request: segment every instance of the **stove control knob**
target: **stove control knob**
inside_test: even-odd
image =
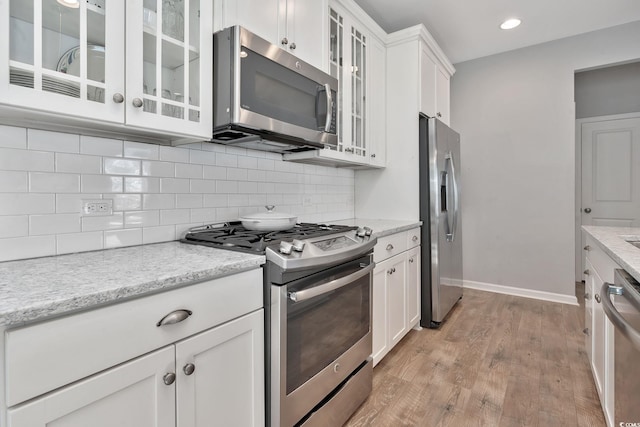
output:
[[[365,232],[366,236],[371,236],[373,231],[372,229],[368,227],[364,227]]]
[[[356,236],[361,237],[365,237],[366,235],[366,230],[364,228],[360,227],[358,227],[358,229],[356,231]]]
[[[305,246],[305,244],[304,242],[297,239],[294,239],[292,243],[293,249],[294,250],[298,252],[302,252]]]
[[[279,252],[283,254],[287,255],[291,254],[293,246],[292,243],[284,241],[281,241],[280,243]]]

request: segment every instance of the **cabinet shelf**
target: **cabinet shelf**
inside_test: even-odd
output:
[[[163,53],[162,58],[162,68],[174,69],[184,65],[184,53],[185,43],[165,35],[162,35],[162,49]],[[150,45],[155,46],[156,30],[149,27],[144,27],[144,45],[146,46]],[[154,63],[156,62],[156,50],[145,49],[143,53],[143,58],[145,62]],[[189,61],[193,61],[199,58],[199,51],[193,46],[189,46]]]

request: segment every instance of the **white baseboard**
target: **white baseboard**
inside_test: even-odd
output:
[[[515,296],[535,299],[558,303],[579,306],[576,296],[566,295],[528,289],[479,282],[464,280],[463,287],[466,288]]]

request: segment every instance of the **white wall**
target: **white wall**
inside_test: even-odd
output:
[[[350,170],[283,162],[280,155],[205,143],[191,144],[187,147],[170,147],[7,126],[0,126],[0,261],[52,255],[174,240],[181,237],[188,228],[196,225],[233,220],[244,214],[263,210],[265,204],[275,204],[277,210],[299,215],[299,221],[324,222],[354,217],[354,172]],[[109,216],[81,216],[81,199],[113,199],[114,213]]]
[[[457,64],[457,71],[452,80],[452,127],[461,133],[462,178],[464,191],[462,195],[464,272],[464,280],[570,295],[574,293],[575,144],[574,71],[640,58],[640,21],[629,24]]]

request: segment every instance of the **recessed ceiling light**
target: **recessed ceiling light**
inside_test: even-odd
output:
[[[505,30],[512,29],[520,25],[521,24],[521,20],[516,18],[512,18],[504,21],[500,26],[501,29]]]
[[[79,8],[79,0],[57,0],[58,3],[64,6],[72,8]]]

